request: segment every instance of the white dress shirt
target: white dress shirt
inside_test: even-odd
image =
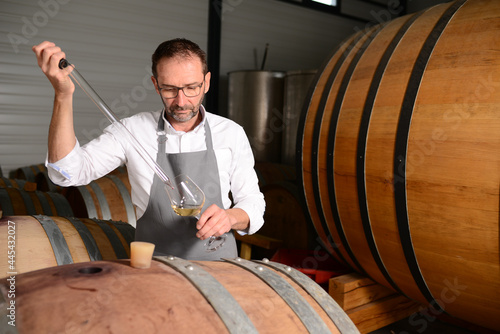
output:
[[[262,226],[265,207],[264,197],[259,188],[257,176],[254,169],[254,159],[250,144],[242,127],[229,119],[207,112],[201,105],[200,110],[204,119],[193,131],[187,132],[176,131],[165,119],[166,145],[166,153],[192,152],[206,150],[204,122],[209,121],[215,153],[219,170],[221,191],[224,209],[230,208],[232,204],[228,194],[231,190],[235,208],[243,209],[250,217],[250,227],[244,233],[253,234]],[[74,186],[85,185],[107,174],[119,166],[126,164],[131,187],[131,198],[136,210],[137,218],[141,217],[147,208],[154,172],[133,146],[122,126],[117,123],[113,123],[105,129],[102,135],[81,147],[78,141],[69,155],[54,163],[46,163],[50,179],[55,183],[62,186]],[[152,112],[143,112],[121,120],[122,124],[130,131],[152,159],[156,161],[158,150],[157,124],[160,116],[164,117],[163,110]]]

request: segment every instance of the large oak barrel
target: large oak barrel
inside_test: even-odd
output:
[[[115,172],[117,173],[111,173],[84,186],[72,187],[65,188],[62,192],[69,202],[77,217],[96,218],[105,220],[124,221],[135,226],[136,222],[136,216],[134,207],[131,200],[131,188],[127,173]]]
[[[5,216],[0,219],[0,244],[6,248],[1,251],[0,272],[1,278],[11,272],[19,274],[48,267],[79,262],[105,260],[128,259],[130,254],[129,246],[135,235],[135,229],[130,225],[122,222],[104,221],[95,219],[36,215],[34,216]]]
[[[460,0],[396,19],[350,37],[333,53],[317,76],[302,116],[297,147],[299,151],[298,168],[309,215],[326,249],[339,260],[378,282],[424,304],[433,306],[436,313],[442,312],[494,330],[500,330],[499,192],[500,176],[500,46],[500,0]]]
[[[202,262],[188,261],[173,257],[156,257],[149,269],[136,269],[131,267],[128,260],[87,262],[55,267],[15,276],[15,301],[16,329],[21,333],[240,333],[359,333],[350,319],[326,292],[305,275],[289,267],[272,262],[260,263],[244,260],[208,261]],[[10,304],[9,281],[2,280],[0,287],[2,297]],[[2,307],[0,314],[5,317],[9,311],[6,307]]]
[[[0,211],[2,211],[3,215],[32,215],[39,214],[61,216],[73,216],[73,212],[70,204],[64,196],[59,193],[53,192],[29,191],[12,187],[5,188],[0,188]],[[35,184],[30,182],[24,185],[27,189],[26,185],[32,186]]]

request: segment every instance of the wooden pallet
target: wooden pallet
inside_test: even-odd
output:
[[[392,290],[356,273],[352,273],[335,277],[330,279],[329,284],[329,293],[346,313],[354,323],[361,333],[368,333],[407,317],[421,308],[419,304],[403,296],[396,293]]]
[[[269,250],[275,250],[279,249],[282,245],[284,241],[273,238],[258,234],[240,236],[237,232],[234,233],[236,240],[241,241],[240,257],[247,260],[251,259],[252,246],[263,248]]]

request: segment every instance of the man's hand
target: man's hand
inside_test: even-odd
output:
[[[69,75],[73,67],[69,66],[62,71],[59,67],[59,63],[61,59],[65,58],[65,54],[61,49],[53,43],[48,41],[44,41],[38,45],[33,46],[32,50],[36,54],[38,65],[51,83],[57,96],[63,96],[72,95],[75,89],[75,87]]]
[[[196,226],[199,231],[196,236],[202,240],[204,240],[212,236],[219,236],[228,232],[232,229],[238,229],[243,230],[247,228],[249,224],[249,218],[245,211],[238,209],[231,209],[225,210],[213,204],[205,210],[198,221]]]
[[[73,95],[75,87],[69,75],[74,67],[69,66],[62,71],[59,67],[59,61],[66,56],[63,51],[52,42],[45,41],[31,48],[37,57],[38,64],[51,83],[55,91],[54,103],[52,117],[49,129],[48,144],[48,162],[55,162],[66,156],[76,146],[76,138],[73,123]]]

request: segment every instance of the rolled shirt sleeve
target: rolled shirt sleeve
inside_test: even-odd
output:
[[[52,182],[61,186],[67,186],[71,185],[71,181],[73,178],[71,172],[74,168],[70,167],[72,161],[79,160],[76,152],[80,146],[78,140],[77,140],[75,145],[71,152],[65,157],[58,161],[54,163],[50,163],[48,160],[48,153],[45,162],[45,166],[47,167],[47,171],[48,175]]]
[[[46,164],[49,178],[56,184],[64,187],[85,185],[105,175],[125,162],[126,160],[125,154],[122,145],[115,139],[116,125],[112,124],[105,129],[102,135],[82,147],[78,140],[70,153],[63,158],[56,162],[50,163],[47,156],[45,163]]]

